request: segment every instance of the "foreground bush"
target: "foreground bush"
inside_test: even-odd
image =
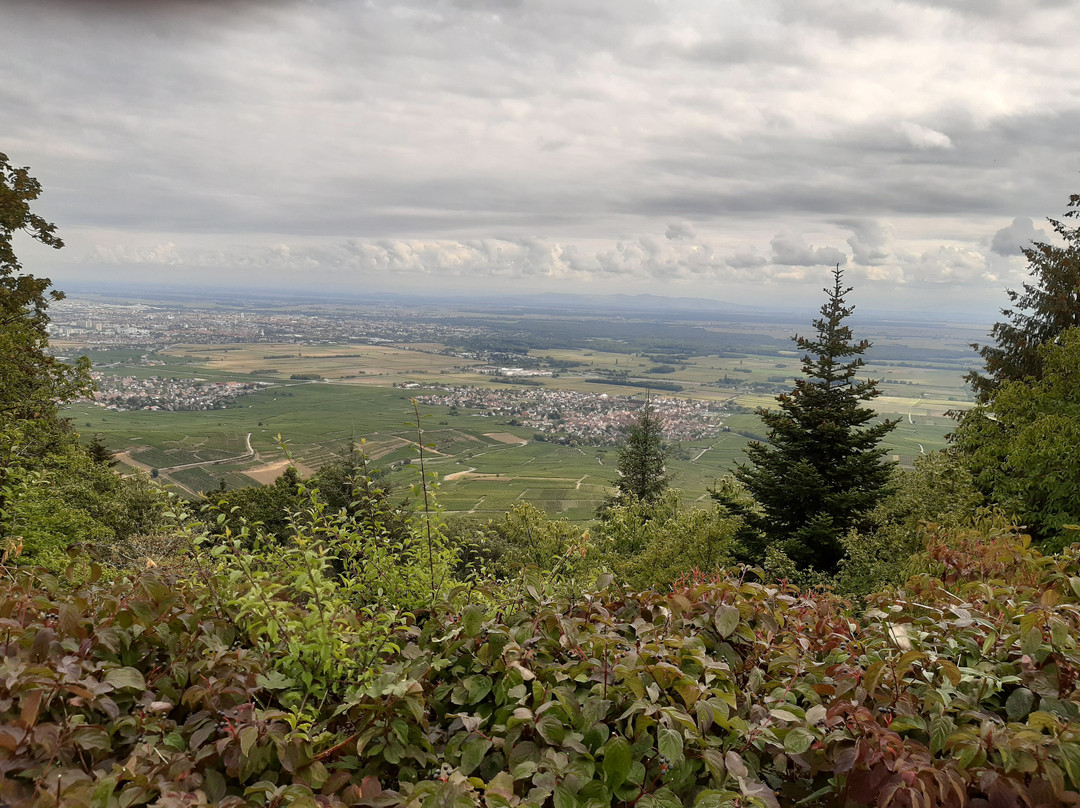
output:
[[[246,635],[234,628],[262,603],[276,615],[288,600],[296,620],[317,606],[301,587],[244,589],[254,600],[191,581],[162,579],[149,572],[109,584],[93,580],[74,587],[21,572],[3,576],[0,615],[4,652],[0,668],[0,798],[12,805],[388,805],[718,806],[753,805],[1059,805],[1080,803],[1080,650],[1080,550],[1043,558],[1011,531],[930,535],[922,572],[891,598],[878,598],[864,615],[831,595],[760,584],[742,576],[684,579],[668,594],[605,589],[571,602],[544,596],[539,577],[527,576],[518,595],[469,604],[443,599],[383,622],[386,640],[397,650],[368,657],[370,674],[335,688],[313,687],[278,667],[297,638]],[[364,650],[372,615],[362,613],[336,648]]]

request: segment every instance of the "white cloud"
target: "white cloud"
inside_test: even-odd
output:
[[[913,282],[932,285],[944,284],[959,285],[968,285],[976,282],[987,283],[996,283],[997,278],[990,269],[985,255],[976,250],[945,245],[918,255],[898,255],[905,276]]]
[[[949,136],[939,131],[908,121],[903,121],[900,125],[900,129],[912,146],[918,149],[953,149],[953,144]]]

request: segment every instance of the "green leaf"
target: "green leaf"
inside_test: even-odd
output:
[[[625,781],[630,770],[632,762],[632,756],[630,744],[619,735],[610,739],[603,747],[604,751],[603,769],[608,787],[613,789]]]
[[[1031,712],[1034,705],[1034,695],[1032,691],[1026,688],[1018,688],[1011,693],[1007,699],[1005,704],[1006,712],[1010,720],[1018,721],[1027,717]]]
[[[804,727],[795,727],[788,732],[784,738],[784,747],[786,752],[795,755],[800,755],[808,751],[816,739],[815,734],[810,730]]]
[[[259,731],[257,726],[249,725],[240,730],[239,737],[241,753],[244,757],[248,757],[252,747],[255,743],[258,737]]]
[[[731,798],[737,796],[733,792],[710,789],[705,789],[699,793],[695,799],[694,808],[728,808],[732,803]]]
[[[778,708],[770,709],[770,716],[778,721],[791,722],[799,722],[801,719],[796,715],[790,711]]]
[[[110,799],[114,794],[117,784],[117,779],[114,775],[102,779],[96,784],[90,798],[90,808],[109,808]]]
[[[1070,577],[1069,580],[1070,586],[1076,596],[1080,598],[1080,577]]]
[[[658,789],[653,795],[658,808],[683,808],[682,802],[671,789],[665,786]]]
[[[123,689],[127,688],[142,691],[146,688],[145,681],[142,674],[136,668],[126,667],[111,669],[105,674],[104,681],[117,689]]]
[[[1042,631],[1036,628],[1032,628],[1023,634],[1021,640],[1021,649],[1022,653],[1030,656],[1034,656],[1041,646],[1043,641]]]
[[[557,785],[554,791],[553,800],[554,798],[554,808],[576,808],[577,801],[573,793],[563,785]]]
[[[1058,754],[1060,762],[1064,767],[1070,779],[1073,783],[1080,783],[1080,744],[1060,742]]]
[[[483,624],[485,615],[485,611],[483,607],[477,604],[467,606],[463,613],[461,622],[463,634],[467,637],[474,637],[479,634]]]
[[[717,630],[722,638],[726,638],[734,632],[738,625],[741,617],[738,608],[730,605],[723,604],[718,607],[714,617],[714,622]]]
[[[665,727],[661,727],[657,730],[658,744],[658,749],[661,755],[667,758],[673,765],[677,765],[682,762],[683,758],[684,741],[682,734],[673,729]]]
[[[1075,703],[1053,697],[1040,696],[1040,710],[1048,712],[1063,717],[1067,720],[1076,717],[1078,713]]]
[[[932,718],[930,722],[930,752],[935,755],[944,749],[946,742],[956,727],[951,717],[940,715]]]
[[[702,751],[702,759],[710,775],[718,782],[723,779],[726,768],[723,755],[719,750],[713,749],[706,749]]]
[[[186,742],[180,733],[175,731],[166,735],[162,741],[162,745],[169,749],[179,752],[184,752],[187,748]]]
[[[208,768],[203,772],[206,792],[209,799],[212,804],[216,803],[222,800],[226,794],[227,785],[224,776],[218,771],[212,768]]]
[[[477,736],[473,736],[466,741],[462,746],[460,763],[459,767],[463,774],[470,775],[483,760],[485,755],[492,746],[492,742],[488,739]]]
[[[1068,627],[1061,621],[1056,619],[1051,622],[1051,636],[1055,649],[1062,650],[1067,648],[1069,644],[1069,634]]]
[[[868,694],[872,697],[887,671],[884,661],[879,660],[868,667],[864,675],[863,681],[863,685]]]
[[[541,717],[536,724],[536,728],[541,737],[551,745],[560,745],[564,740],[566,731],[566,727],[558,717],[554,715],[547,714]]]
[[[270,671],[265,674],[258,674],[256,677],[256,682],[259,686],[269,690],[284,690],[293,686],[296,682],[277,671]]]
[[[491,692],[493,684],[493,680],[489,677],[485,675],[478,675],[467,678],[465,682],[467,689],[469,704],[475,704],[481,701]]]

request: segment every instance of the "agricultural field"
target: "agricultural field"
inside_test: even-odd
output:
[[[551,375],[497,380],[477,370],[488,363],[450,346],[428,340],[409,344],[320,343],[178,344],[150,352],[127,348],[91,351],[97,372],[144,379],[153,376],[220,382],[258,382],[263,389],[241,397],[227,409],[179,412],[107,410],[87,402],[72,406],[67,414],[86,437],[99,433],[127,467],[152,473],[189,498],[217,488],[271,483],[291,461],[304,475],[331,461],[352,442],[362,443],[374,466],[388,471],[393,489],[403,496],[418,479],[418,413],[425,468],[440,477],[440,504],[449,512],[496,517],[521,500],[574,520],[588,520],[612,489],[616,476],[616,446],[566,445],[542,439],[507,415],[460,407],[425,405],[414,411],[413,398],[448,388],[470,386],[510,392],[527,400],[540,389],[643,398],[651,387],[653,396],[723,405],[722,430],[715,436],[674,444],[669,470],[687,502],[707,500],[709,487],[741,460],[743,445],[765,433],[753,408],[775,406],[775,394],[790,389],[800,374],[800,357],[788,340],[792,326],[756,323],[745,326],[746,341],[766,344],[762,352],[728,351],[722,343],[708,355],[668,347],[634,349],[625,339],[575,347],[541,347],[524,357]],[[900,421],[885,445],[891,459],[909,465],[918,454],[941,448],[954,422],[945,413],[968,406],[971,398],[962,378],[972,358],[960,351],[974,335],[959,327],[943,337],[923,335],[911,326],[888,326],[867,358],[866,374],[882,381],[874,406],[881,416]],[[54,342],[60,355],[79,355],[78,343]],[[507,318],[508,328],[521,328],[523,323]],[[558,322],[539,323],[556,331]],[[677,393],[662,389],[677,384]]]

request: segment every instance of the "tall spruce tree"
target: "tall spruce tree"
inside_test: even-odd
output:
[[[665,467],[668,453],[663,444],[662,422],[648,398],[635,420],[628,430],[626,442],[619,450],[617,467],[621,477],[616,481],[619,500],[636,499],[650,503],[656,501],[667,489],[670,478]]]
[[[814,338],[794,337],[799,348],[806,352],[802,362],[803,378],[796,381],[794,391],[776,397],[780,410],[760,409],[756,412],[768,428],[768,443],[752,442],[745,450],[750,462],[738,466],[734,476],[744,484],[760,506],[760,510],[740,508],[752,532],[748,549],[760,559],[769,545],[782,550],[800,567],[835,572],[844,552],[840,537],[852,528],[862,527],[871,508],[885,495],[892,468],[878,444],[899,422],[894,420],[876,421],[875,411],[861,404],[880,394],[875,380],[855,380],[863,361],[861,356],[871,344],[865,340],[856,342],[844,321],[854,311],[843,299],[852,289],[842,287],[842,272],[838,264],[819,319],[813,320]]]
[[[1080,327],[1080,228],[1055,219],[1047,219],[1064,242],[1063,246],[1037,241],[1022,250],[1028,261],[1033,282],[1023,284],[1023,291],[1005,290],[1013,307],[1000,310],[1006,319],[993,325],[990,334],[996,345],[972,344],[986,363],[986,375],[974,370],[965,377],[977,393],[979,403],[988,403],[1002,382],[1041,378],[1043,361],[1040,346],[1050,343],[1058,344],[1063,333],[1072,328]],[[1073,219],[1080,219],[1080,195],[1073,194],[1063,217]]]

